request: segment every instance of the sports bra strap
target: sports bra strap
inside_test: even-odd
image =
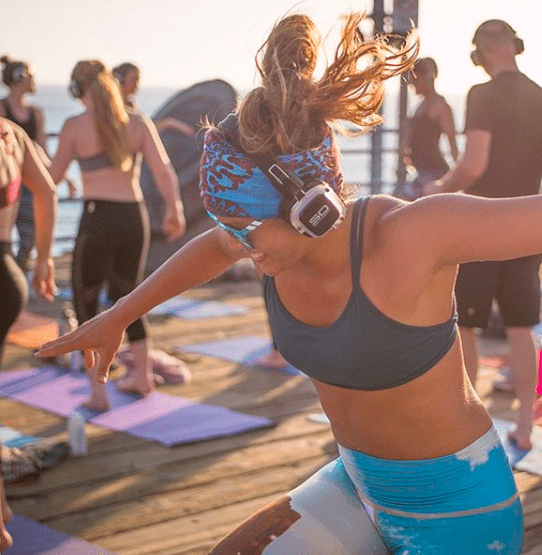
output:
[[[353,212],[353,222],[351,228],[350,242],[351,252],[351,260],[352,282],[354,288],[359,288],[359,284],[361,265],[363,253],[364,225],[369,196],[358,199],[355,204]]]

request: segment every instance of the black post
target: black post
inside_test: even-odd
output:
[[[393,13],[393,34],[405,37],[410,30],[412,25],[418,26],[418,0],[394,0]],[[408,86],[405,78],[401,77],[400,81],[399,98],[398,131],[398,146],[397,179],[397,183],[403,182],[406,177],[406,170],[401,149],[405,134],[405,127],[407,116],[408,92]]]
[[[377,126],[373,131],[371,137],[371,193],[379,193],[382,188],[382,165],[383,135],[382,126]],[[374,35],[382,33],[384,29],[384,20],[385,16],[384,5],[384,0],[374,0],[373,12],[371,16],[374,24]]]

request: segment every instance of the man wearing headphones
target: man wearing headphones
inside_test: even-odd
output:
[[[474,51],[470,54],[474,64],[482,67],[491,78],[489,82],[472,86],[467,98],[465,131],[466,137],[465,151],[455,167],[441,179],[426,186],[425,194],[462,191],[473,195],[495,198],[512,197],[538,194],[542,172],[542,89],[517,69],[515,56],[523,52],[524,44],[509,24],[501,20],[489,20],[479,26],[473,37]],[[472,262],[461,266],[456,286],[459,321],[466,368],[474,384],[478,367],[477,346],[473,328],[486,328],[494,298],[498,301],[510,345],[513,386],[520,403],[516,429],[509,436],[521,448],[530,449],[536,376],[538,363],[536,346],[531,328],[539,322],[540,300],[540,286],[538,274],[541,256],[537,255],[509,261]]]

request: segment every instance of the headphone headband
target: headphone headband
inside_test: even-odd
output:
[[[481,54],[477,43],[480,39],[482,35],[493,36],[508,34],[514,42],[515,50],[515,55],[521,54],[524,50],[524,41],[518,37],[516,32],[510,24],[502,20],[496,19],[488,20],[479,25],[474,34],[472,42],[476,47],[471,53],[471,60],[475,66],[481,65]],[[484,27],[493,26],[491,25],[501,27],[491,30]]]

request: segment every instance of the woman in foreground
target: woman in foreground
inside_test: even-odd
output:
[[[24,274],[13,258],[11,247],[12,233],[17,213],[21,182],[25,181],[33,195],[34,211],[36,218],[36,237],[37,257],[34,269],[33,286],[37,294],[51,302],[55,293],[54,274],[54,266],[51,256],[56,206],[56,192],[55,187],[29,137],[21,128],[4,118],[0,117],[0,364],[5,340],[9,330],[25,304],[28,297],[27,283]],[[11,546],[12,541],[4,523],[11,521],[12,513],[5,499],[0,465],[0,552]]]
[[[77,159],[82,174],[84,207],[73,256],[72,277],[75,310],[79,325],[97,315],[99,295],[104,283],[108,283],[108,296],[114,302],[133,290],[142,277],[147,257],[150,233],[147,213],[139,183],[141,159],[145,158],[167,205],[162,229],[169,240],[184,234],[185,224],[176,175],[152,123],[141,114],[126,111],[117,82],[101,61],[91,60],[78,62],[73,71],[69,90],[85,107],[84,113],[66,120],[60,135],[58,148],[49,171],[56,183],[62,180],[71,161]],[[120,389],[144,395],[151,393],[155,387],[149,352],[150,345],[145,318],[139,318],[129,325],[127,333],[133,357],[135,370],[117,384]],[[109,409],[109,400],[104,386],[91,377],[92,392],[85,406],[102,411]]]
[[[212,554],[348,554],[445,555],[520,554],[523,535],[522,510],[510,465],[488,414],[473,389],[465,372],[456,323],[453,289],[458,264],[469,260],[511,258],[542,251],[542,197],[492,200],[455,195],[439,195],[410,203],[381,195],[348,202],[331,125],[346,120],[364,131],[381,122],[377,113],[383,98],[383,80],[412,69],[419,45],[414,35],[398,53],[383,38],[363,43],[357,30],[362,16],[346,15],[340,43],[333,61],[319,78],[314,78],[320,37],[310,17],[292,14],[277,23],[259,54],[258,65],[263,84],[247,95],[238,110],[239,142],[231,117],[221,127],[207,131],[201,167],[201,190],[204,204],[218,226],[188,243],[141,285],[110,309],[78,330],[43,346],[39,356],[49,356],[77,349],[85,350],[86,361],[102,384],[106,381],[109,365],[122,340],[125,326],[167,299],[217,276],[242,257],[251,257],[263,282],[274,336],[284,357],[311,377],[338,444],[341,457],[291,493],[247,520],[213,550]],[[277,155],[282,168],[263,173],[253,160],[261,154]],[[305,183],[307,198],[294,186],[298,177]],[[321,206],[309,214],[313,201]]]

